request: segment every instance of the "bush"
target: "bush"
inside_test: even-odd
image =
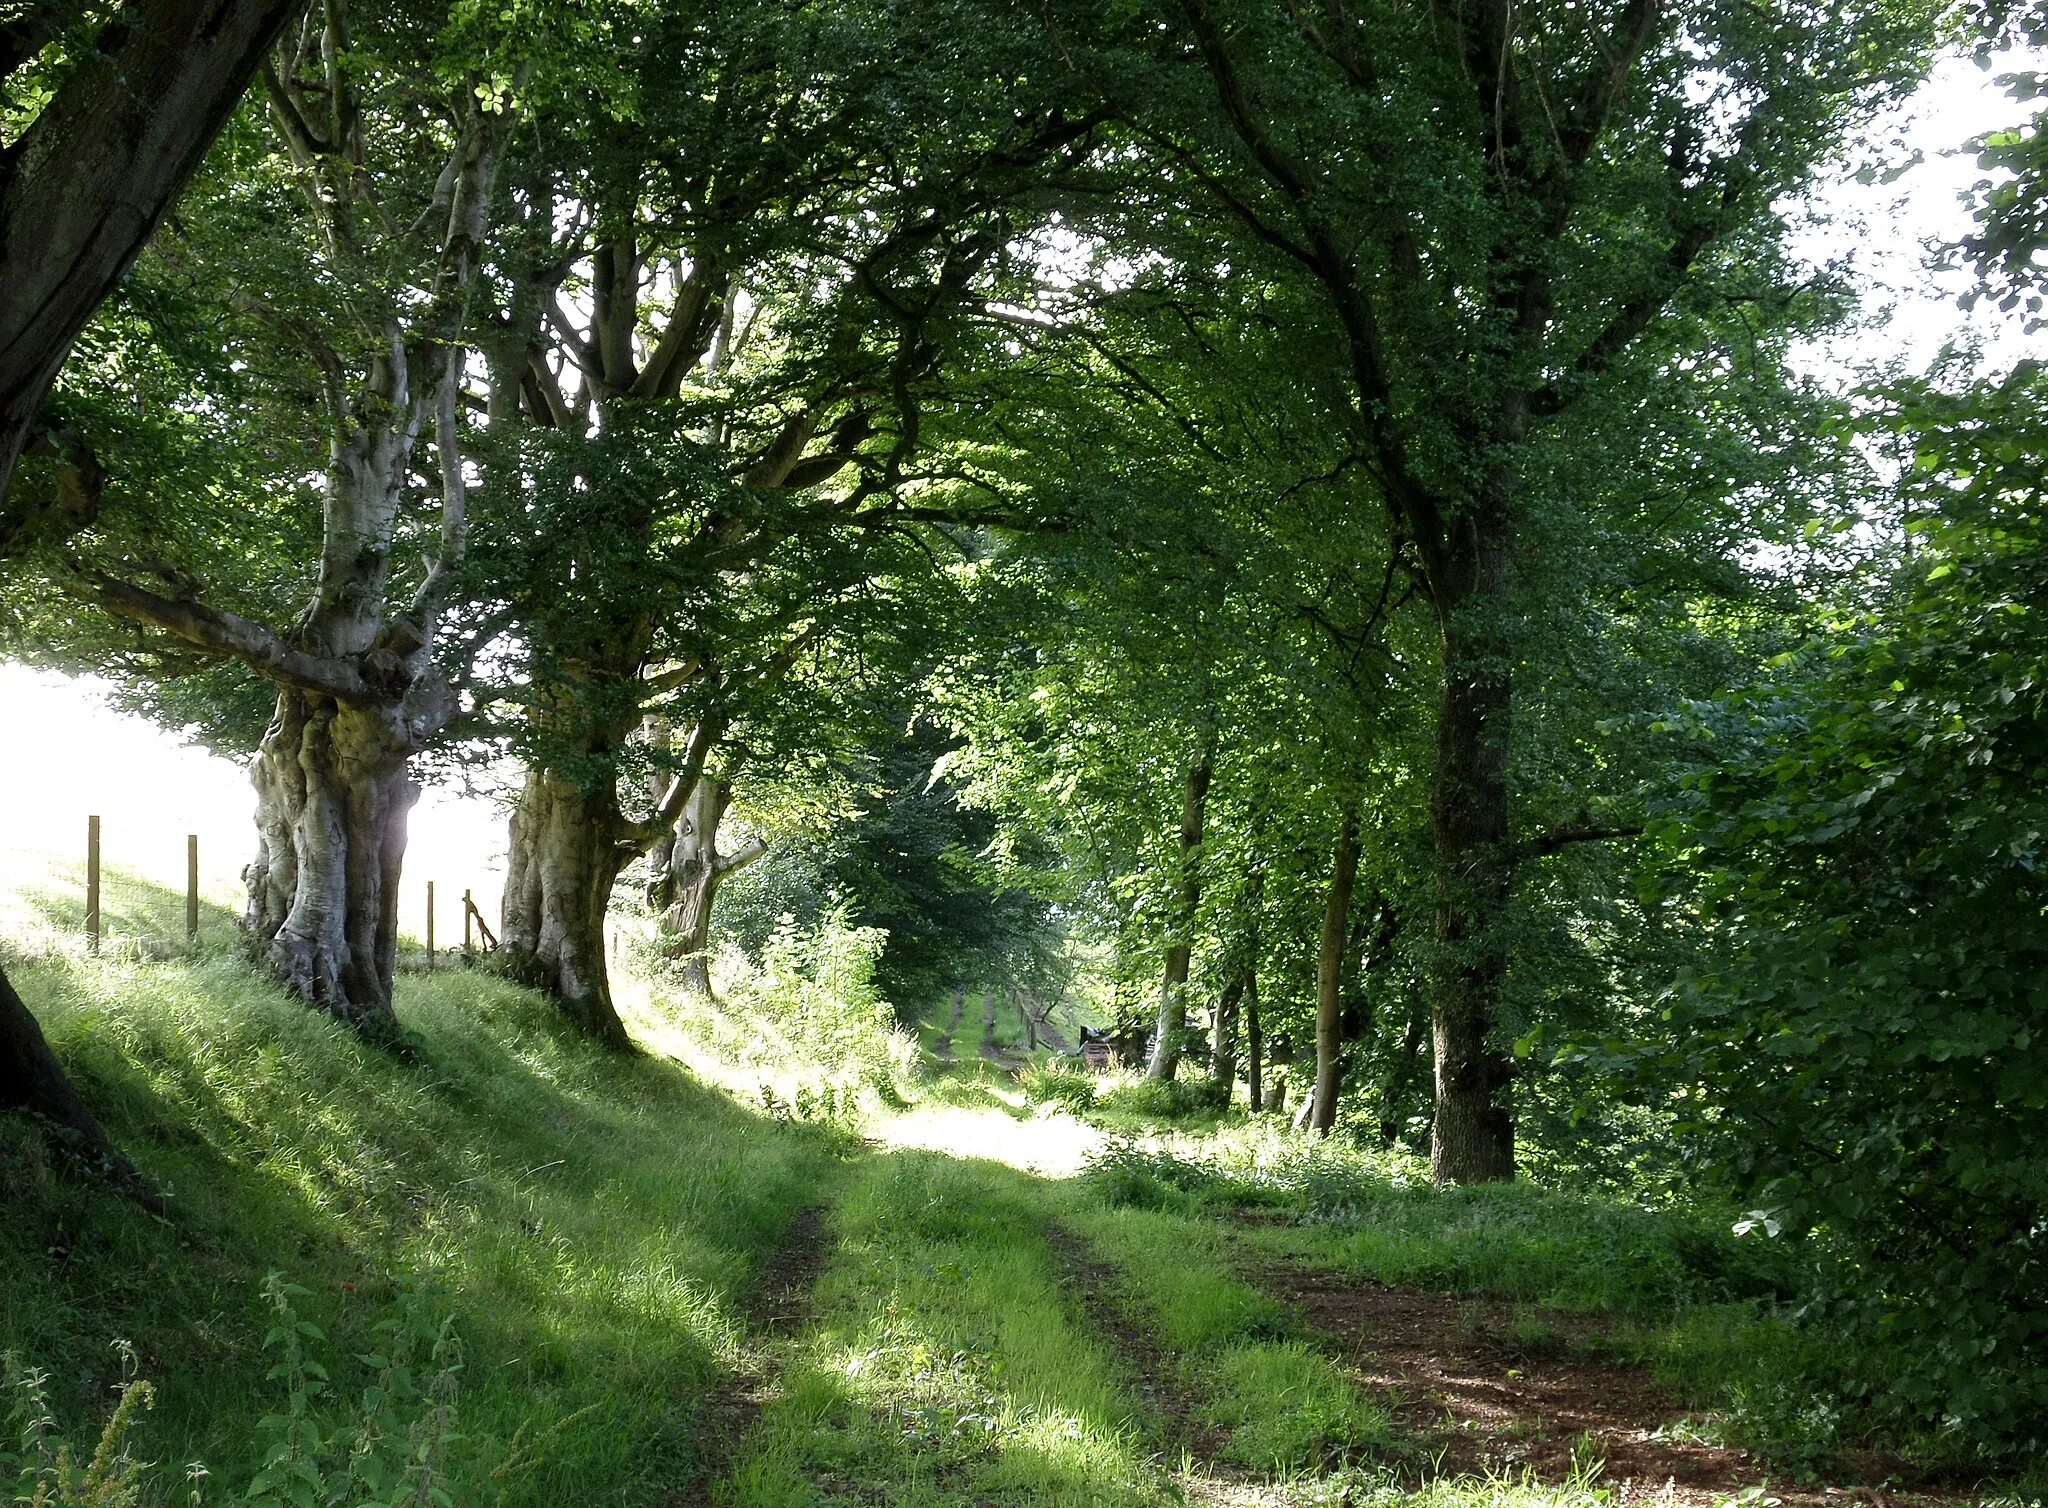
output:
[[[1044,1065],[1025,1068],[1019,1076],[1019,1082],[1028,1100],[1035,1104],[1057,1104],[1076,1114],[1094,1107],[1096,1101],[1096,1089],[1091,1074],[1064,1062],[1054,1061]]]
[[[907,1072],[916,1055],[915,1044],[900,1029],[893,1010],[874,984],[874,969],[888,935],[881,929],[852,926],[843,907],[830,911],[815,927],[801,927],[787,917],[764,946],[760,969],[743,974],[729,985],[726,1009],[747,1018],[764,1039],[756,1056],[779,1062],[810,1063],[827,1069],[841,1079],[873,1084]]]
[[[1203,1163],[1182,1158],[1167,1150],[1147,1147],[1127,1138],[1116,1138],[1085,1160],[1081,1176],[1084,1187],[1106,1204],[1157,1210],[1225,1198],[1243,1192],[1240,1186]]]
[[[1770,1235],[1816,1233],[1842,1259],[1818,1268],[1809,1308],[1866,1337],[1872,1399],[1987,1455],[2048,1449],[2048,1154],[2041,1131],[2048,1091],[2048,647],[2048,536],[2038,505],[2048,468],[2047,382],[2030,367],[2006,389],[1969,395],[1911,394],[1903,415],[1926,496],[1914,573],[1883,611],[1778,664],[1777,682],[1694,708],[1674,726],[1696,738],[1700,754],[1651,827],[1670,871],[1699,877],[1675,911],[1713,919],[1699,963],[1679,977],[1658,1019],[1634,1039],[1578,1043],[1566,1057],[1613,1073],[1646,1100],[1685,1085],[1694,1172],[1721,1183]]]
[[[1096,1098],[1100,1109],[1155,1119],[1173,1120],[1225,1108],[1228,1093],[1208,1079],[1185,1081],[1139,1077],[1124,1081]]]

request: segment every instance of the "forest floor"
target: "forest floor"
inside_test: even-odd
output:
[[[1788,1382],[1813,1355],[1721,1223],[1533,1187],[1437,1192],[1397,1166],[1236,1115],[1152,1117],[1121,1087],[1072,1112],[1047,1100],[1003,1027],[1001,1060],[930,1050],[860,1112],[803,1092],[806,1065],[749,1056],[742,1022],[709,1027],[650,991],[632,1005],[645,1053],[627,1060],[586,1048],[537,997],[480,972],[402,977],[399,1005],[417,1056],[400,1060],[365,1048],[228,957],[160,961],[13,952],[7,965],[113,1132],[173,1198],[175,1217],[156,1221],[81,1182],[22,1122],[0,1122],[0,1336],[18,1428],[48,1417],[87,1454],[129,1365],[109,1343],[126,1340],[156,1404],[129,1424],[133,1484],[122,1504],[239,1503],[297,1407],[322,1424],[299,1463],[326,1501],[350,1503],[351,1411],[395,1346],[411,1346],[418,1396],[377,1428],[426,1452],[451,1505],[721,1505],[725,1508],[1165,1508],[1169,1505],[1580,1508],[1608,1505],[2038,1503],[2037,1495],[1929,1476],[1822,1420]],[[0,1487],[33,1480],[50,1434],[0,1437]],[[279,1303],[334,1379],[280,1364]]]

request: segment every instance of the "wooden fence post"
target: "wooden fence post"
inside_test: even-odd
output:
[[[427,967],[429,972],[433,971],[435,966],[435,884],[431,880],[426,883],[426,935]]]
[[[186,927],[189,943],[196,945],[198,939],[200,919],[199,902],[199,842],[197,834],[188,834],[187,848]]]
[[[88,817],[85,923],[90,951],[99,952],[101,934],[101,818],[95,814]]]

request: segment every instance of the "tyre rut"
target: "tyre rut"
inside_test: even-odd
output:
[[[1114,1298],[1117,1269],[1096,1259],[1085,1240],[1055,1221],[1047,1221],[1044,1234],[1065,1279],[1091,1324],[1126,1364],[1146,1413],[1166,1425],[1171,1446],[1183,1448],[1204,1469],[1199,1477],[1175,1471],[1175,1481],[1188,1501],[1223,1508],[1248,1508],[1271,1501],[1258,1480],[1219,1456],[1230,1433],[1203,1420],[1200,1397],[1181,1382],[1177,1355],[1130,1318]]]
[[[740,1366],[721,1381],[702,1402],[696,1429],[700,1466],[693,1480],[667,1499],[672,1508],[706,1508],[714,1502],[710,1490],[736,1463],[742,1443],[765,1407],[781,1367],[768,1342],[789,1338],[802,1327],[810,1312],[812,1292],[829,1256],[830,1242],[823,1206],[811,1206],[798,1213],[776,1248],[752,1276],[739,1304],[747,1338]]]

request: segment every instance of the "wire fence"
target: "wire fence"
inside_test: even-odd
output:
[[[238,946],[247,938],[242,923],[246,897],[241,871],[254,843],[247,829],[187,833],[180,844],[160,820],[140,829],[104,821],[98,814],[78,816],[74,846],[50,842],[48,822],[33,839],[0,833],[0,940],[31,953],[84,953],[161,959]],[[432,969],[479,957],[496,947],[497,885],[455,885],[407,876],[400,886],[400,968]]]

